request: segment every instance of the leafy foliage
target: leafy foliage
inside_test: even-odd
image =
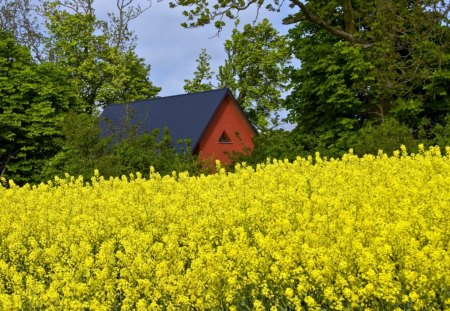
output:
[[[48,22],[49,36],[47,46],[50,59],[64,67],[70,79],[76,84],[80,100],[80,106],[77,110],[81,112],[93,113],[99,105],[110,103],[121,103],[141,99],[153,97],[159,92],[160,88],[154,87],[148,79],[150,67],[144,63],[143,59],[138,57],[133,49],[123,50],[118,47],[109,45],[110,35],[105,29],[105,23],[96,19],[92,11],[70,13],[62,8],[60,3],[56,1],[47,4],[45,12]]]
[[[291,122],[298,123],[296,131],[309,136],[316,136],[318,141],[325,145],[331,145],[345,132],[355,130],[362,126],[365,118],[366,108],[366,100],[369,96],[370,83],[375,79],[370,72],[372,65],[364,59],[364,54],[361,47],[355,46],[342,42],[331,44],[314,44],[315,38],[306,37],[293,39],[294,50],[298,48],[297,56],[302,60],[302,67],[292,72],[292,92],[288,97],[286,104]],[[307,147],[313,149],[318,146],[311,145]]]
[[[230,89],[238,103],[242,107],[252,124],[262,131],[276,125],[278,117],[277,113],[281,108],[283,100],[283,94],[287,89],[288,75],[286,69],[290,59],[290,52],[287,38],[280,35],[266,18],[261,23],[254,25],[246,24],[241,32],[235,28],[230,39],[226,40],[224,48],[227,55],[224,65],[219,67],[219,72],[216,77],[218,82],[217,87]],[[184,89],[188,92],[194,92],[210,90],[214,87],[211,81],[214,73],[210,68],[210,57],[204,48],[197,60],[198,64],[192,80],[185,80]]]
[[[434,140],[434,144],[441,146],[450,146],[450,114],[448,114],[445,118],[445,122],[441,124],[437,124],[433,129],[433,133],[435,138]]]
[[[81,175],[88,179],[93,176],[95,169],[100,170],[105,177],[114,177],[128,174],[133,171],[148,175],[152,166],[161,174],[165,175],[170,174],[174,171],[188,171],[194,174],[200,171],[200,165],[196,157],[191,154],[189,145],[185,144],[186,150],[178,150],[174,148],[174,143],[171,138],[169,130],[165,129],[161,134],[159,130],[137,136],[135,127],[128,127],[125,132],[117,133],[111,137],[100,138],[99,118],[85,114],[79,114],[72,111],[67,116],[62,124],[62,133],[64,138],[60,142],[62,150],[49,162],[45,169],[46,178],[51,180],[55,175],[62,176],[66,173],[77,176]]]
[[[189,93],[199,92],[212,90],[213,86],[211,82],[214,72],[211,71],[210,64],[211,56],[207,53],[206,49],[202,49],[200,54],[197,60],[197,67],[194,73],[194,78],[190,80],[186,79],[185,81],[184,90]]]
[[[58,150],[54,143],[54,139],[60,136],[60,131],[57,125],[69,108],[77,105],[75,89],[65,78],[64,72],[60,67],[47,63],[38,65],[33,62],[29,49],[17,44],[11,34],[0,31],[0,176],[15,179],[18,183],[30,180],[39,180],[42,167],[47,159],[55,154]]]
[[[42,31],[42,25],[38,24],[38,19],[35,10],[36,5],[33,0],[17,0],[13,1],[9,0],[0,0],[0,27],[3,31],[10,32],[18,43],[29,48],[33,56],[40,61],[44,60],[42,48],[43,39],[44,35]]]
[[[254,137],[253,141],[254,143],[254,148],[251,152],[234,154],[232,155],[231,159],[233,163],[238,164],[242,162],[255,166],[265,162],[269,159],[286,159],[291,161],[295,160],[297,156],[305,156],[310,154],[310,152],[304,148],[303,142],[299,140],[295,133],[281,129],[272,129],[261,133]]]
[[[354,17],[354,40],[346,40],[310,21],[300,22],[290,33],[294,54],[301,62],[301,68],[292,70],[292,92],[288,99],[286,107],[290,110],[290,118],[298,124],[298,131],[303,135],[311,137],[309,149],[327,149],[336,154],[341,153],[354,145],[342,144],[343,137],[362,134],[357,142],[353,140],[353,144],[365,144],[362,140],[373,129],[372,124],[381,124],[381,128],[391,128],[390,124],[382,125],[388,118],[394,118],[400,127],[406,126],[416,139],[420,126],[426,121],[432,126],[426,129],[428,138],[432,139],[430,128],[443,122],[450,108],[447,94],[440,86],[446,78],[449,68],[446,60],[450,52],[448,46],[443,43],[450,34],[450,30],[446,24],[447,16],[437,0],[426,4],[415,1],[383,1],[374,5],[368,2],[352,1],[352,10],[358,13],[358,18]],[[318,1],[309,1],[307,6],[310,11],[336,26],[349,24],[344,15],[338,10],[340,3],[333,1],[324,6]],[[375,140],[373,148],[395,148],[385,140]],[[368,126],[365,130],[359,131],[363,126]],[[404,144],[410,139],[400,135],[405,139]]]
[[[230,39],[225,41],[225,50],[228,56],[224,65],[219,67],[218,81],[220,86],[229,88],[235,96],[237,101],[246,113],[250,121],[261,130],[265,130],[269,127],[271,114],[281,109],[283,93],[287,90],[288,77],[285,70],[290,58],[290,54],[287,38],[280,35],[266,18],[260,23],[253,26],[248,24],[244,26],[243,31],[234,30]]]
[[[400,145],[404,145],[410,152],[419,152],[417,146],[424,143],[431,144],[431,141],[427,141],[424,137],[416,137],[409,127],[393,118],[389,118],[380,124],[375,124],[371,121],[356,132],[348,133],[347,136],[340,139],[340,143],[344,146],[351,146],[355,154],[359,155],[370,154],[377,154],[381,150],[387,154],[393,154],[394,151],[398,149]]]

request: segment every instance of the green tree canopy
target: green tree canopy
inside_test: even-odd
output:
[[[230,39],[226,40],[225,47],[227,58],[224,65],[219,67],[219,73],[217,77],[220,86],[229,88],[234,94],[238,102],[244,110],[252,123],[261,130],[268,129],[270,116],[282,107],[282,97],[287,88],[288,76],[285,69],[290,59],[290,53],[288,39],[284,36],[280,35],[266,18],[261,23],[254,25],[246,24],[242,31],[234,30]]]
[[[450,110],[448,88],[443,87],[450,82],[450,50],[447,43],[450,38],[450,29],[448,25],[448,5],[440,1],[378,1],[374,2],[354,1],[330,1],[325,5],[319,1],[309,1],[307,7],[309,11],[325,20],[330,21],[329,25],[341,32],[331,31],[308,19],[299,19],[297,26],[290,31],[294,54],[301,62],[301,67],[292,71],[292,92],[287,102],[291,120],[297,123],[299,134],[310,137],[309,141],[316,141],[309,148],[329,148],[343,151],[350,146],[342,143],[350,133],[357,131],[370,122],[370,126],[381,124],[390,116],[410,128],[412,135],[417,138],[422,122],[428,123],[431,127],[444,121],[446,115]],[[348,8],[342,5],[348,2]],[[371,131],[363,131],[364,135]]]
[[[106,23],[97,19],[92,8],[92,1],[87,3],[78,10],[69,11],[66,5],[62,5],[60,1],[47,2],[44,12],[46,17],[49,34],[47,42],[47,49],[50,60],[59,64],[65,68],[69,77],[77,87],[80,100],[79,111],[91,113],[99,106],[109,103],[121,103],[129,101],[153,97],[159,92],[160,88],[154,86],[149,80],[150,66],[146,65],[143,59],[138,57],[131,45],[129,49],[123,49],[123,40],[116,46],[110,46],[112,32],[107,31]]]
[[[276,31],[266,18],[261,23],[254,25],[246,24],[241,31],[235,28],[230,39],[226,40],[224,47],[227,57],[224,64],[219,67],[219,72],[216,76],[217,87],[228,88],[234,95],[238,103],[246,113],[250,121],[258,128],[263,131],[267,130],[270,124],[276,120],[276,114],[282,106],[284,92],[287,90],[289,77],[286,69],[290,59],[290,50],[287,38]],[[214,87],[212,80],[214,74],[211,70],[210,65],[211,58],[203,48],[197,60],[197,67],[192,80],[185,80],[184,89],[188,92],[196,92],[210,90]]]
[[[196,61],[197,62],[197,66],[192,79],[187,79],[183,81],[185,82],[184,89],[186,92],[191,93],[212,90],[213,86],[211,81],[213,77],[214,73],[210,67],[211,56],[207,53],[206,49],[202,49],[200,54]]]
[[[37,64],[33,61],[29,49],[16,43],[12,35],[0,30],[0,176],[11,178],[20,183],[31,180],[39,180],[41,169],[45,162],[58,151],[53,140],[61,135],[56,123],[61,120],[68,109],[77,105],[75,89],[65,77],[65,72],[59,67],[49,63]]]

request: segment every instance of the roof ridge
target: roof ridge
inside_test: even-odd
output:
[[[196,95],[210,92],[229,91],[229,89],[227,88],[219,88],[221,89],[210,90],[198,92],[188,93],[172,95],[166,96],[156,97],[138,100],[130,102],[118,104],[116,103],[111,103],[106,105],[105,107],[111,105],[125,105],[139,103],[143,102],[160,100],[165,99],[182,96]]]

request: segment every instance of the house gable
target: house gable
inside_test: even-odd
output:
[[[194,152],[202,160],[215,160],[217,159],[226,164],[229,163],[229,154],[236,152],[244,152],[247,150],[252,150],[254,146],[252,138],[256,135],[256,132],[245,116],[242,110],[231,95],[227,94],[222,101],[218,108],[215,112],[204,132]]]

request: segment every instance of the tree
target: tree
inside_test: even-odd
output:
[[[68,173],[74,176],[83,176],[86,178],[90,178],[94,172],[94,169],[98,169],[103,162],[103,158],[107,151],[108,147],[111,142],[110,138],[100,138],[100,129],[98,125],[98,117],[82,113],[77,113],[71,109],[59,122],[61,130],[61,136],[54,142],[59,146],[59,151],[47,162],[43,169],[43,180],[49,180],[56,176]]]
[[[443,42],[448,40],[450,33],[447,21],[448,7],[439,6],[440,1],[432,1],[427,4],[417,1],[379,1],[376,5],[366,2],[352,1],[351,12],[358,12],[358,17],[353,16],[353,24],[348,21],[349,15],[332,13],[339,12],[339,3],[330,2],[327,7],[321,8],[319,1],[309,2],[309,8],[336,25],[340,25],[351,37],[340,36],[313,23],[301,23],[290,31],[294,53],[301,62],[301,68],[292,71],[292,93],[287,102],[291,119],[299,124],[299,133],[306,136],[313,136],[308,140],[316,142],[309,148],[332,149],[336,152],[342,152],[351,146],[342,143],[347,135],[364,127],[382,125],[389,116],[410,128],[411,133],[416,137],[421,123],[426,118],[432,126],[443,121],[450,107],[449,94],[441,86],[449,81],[449,46]]]
[[[0,30],[0,176],[13,179],[18,183],[34,181],[39,181],[43,164],[59,150],[53,140],[60,136],[60,131],[56,123],[63,118],[65,112],[71,107],[76,106],[76,97],[74,88],[64,77],[64,72],[58,67],[52,64],[44,63],[39,65],[35,64],[28,49],[16,43],[12,35]]]
[[[297,24],[306,21],[346,41],[353,42],[357,41],[355,21],[356,14],[354,9],[352,0],[348,0],[336,1],[338,0],[326,1],[321,0],[313,1],[308,1],[305,5],[304,1],[296,0],[290,0],[289,7],[299,9],[297,13],[287,16],[284,20],[284,24]],[[182,12],[189,22],[182,23],[182,27],[194,27],[203,26],[212,22],[219,31],[226,25],[225,19],[234,20],[238,18],[241,11],[245,11],[254,5],[258,12],[264,5],[267,10],[279,12],[284,2],[280,0],[245,0],[237,2],[230,0],[221,0],[211,3],[205,0],[174,0],[169,3],[170,7],[187,7],[191,8]],[[337,18],[329,19],[320,15],[316,10],[318,8],[336,15],[342,15],[345,24],[337,26],[332,23]]]
[[[59,2],[51,2],[46,5],[45,12],[49,34],[47,41],[47,50],[50,61],[61,65],[67,72],[68,76],[74,83],[77,87],[80,100],[80,106],[77,110],[91,114],[95,111],[98,100],[98,93],[108,78],[104,73],[107,64],[106,60],[108,52],[107,39],[105,35],[99,32],[101,24],[95,18],[92,7],[86,7],[87,13],[81,12],[69,13],[65,10],[61,10]]]
[[[154,86],[149,80],[150,65],[145,64],[145,60],[139,57],[134,50],[121,51],[116,48],[112,48],[108,51],[108,55],[104,69],[105,82],[98,91],[97,101],[101,104],[114,103],[125,103],[137,100],[151,98],[157,95],[162,88]]]
[[[40,25],[39,25],[35,7],[30,0],[0,0],[0,29],[7,31],[12,33],[16,41],[22,45],[26,46],[31,50],[33,54],[39,61],[43,61],[42,48],[42,44],[43,36]]]
[[[48,21],[47,25],[49,32],[47,47],[50,60],[62,65],[66,69],[68,76],[77,86],[80,99],[80,107],[76,110],[91,114],[101,105],[113,102],[118,103],[153,97],[159,92],[160,88],[155,87],[148,79],[151,66],[146,65],[143,59],[139,58],[132,47],[124,49],[124,38],[119,46],[110,46],[111,35],[107,30],[106,23],[96,19],[92,6],[92,0],[65,0],[64,2],[56,1],[47,2],[44,12]]]
[[[123,37],[120,47],[109,45],[114,34],[109,33],[106,22],[97,20],[94,13],[93,0],[47,0],[40,1],[39,13],[42,19],[35,19],[36,12],[30,0],[0,1],[0,21],[2,28],[1,70],[0,103],[0,118],[2,122],[0,126],[0,175],[13,179],[20,183],[29,182],[37,182],[50,175],[54,167],[49,162],[58,160],[54,156],[65,146],[60,141],[62,134],[61,121],[69,109],[86,114],[86,118],[93,114],[102,104],[114,102],[118,103],[152,97],[159,91],[148,79],[150,68],[135,52],[132,44]],[[38,32],[42,25],[37,22],[45,21],[47,29],[45,38]],[[15,40],[27,46],[16,44]],[[34,61],[29,49],[33,51]],[[79,124],[79,128],[88,124]],[[3,30],[9,31],[9,36]],[[131,48],[124,48],[127,44]]]
[[[268,20],[264,19],[261,23],[254,25],[245,25],[242,32],[234,29],[231,38],[225,42],[225,50],[228,56],[224,65],[219,68],[218,78],[220,86],[229,88],[234,94],[238,102],[247,114],[250,121],[261,130],[267,130],[271,114],[279,110],[282,105],[282,97],[287,88],[288,76],[286,72],[286,67],[290,58],[290,53],[288,40],[285,36],[281,36],[272,26]]]
[[[319,44],[314,37],[301,40],[293,38],[294,50],[297,56],[302,62],[301,68],[291,70],[291,81],[292,89],[286,100],[285,106],[289,112],[290,121],[297,124],[295,132],[302,140],[302,144],[307,149],[320,151],[323,155],[327,149],[332,156],[346,150],[347,146],[339,144],[339,138],[345,133],[354,131],[363,126],[365,119],[364,115],[367,108],[367,101],[370,97],[369,93],[370,87],[375,77],[371,74],[372,64],[365,60],[364,54],[360,47],[352,46],[345,42],[339,42],[335,44],[328,43],[324,40]]]
[[[133,31],[129,27],[129,23],[137,18],[151,7],[151,0],[145,0],[143,5],[134,3],[134,0],[116,0],[117,13],[111,12],[108,13],[109,19],[108,26],[110,34],[110,45],[122,51],[133,49],[136,38]]]
[[[184,90],[189,93],[206,91],[214,89],[211,82],[214,72],[212,72],[210,68],[210,64],[211,56],[207,53],[206,49],[202,49],[200,54],[196,61],[197,61],[197,65],[196,70],[194,73],[194,78],[191,80],[186,79],[185,81]]]

